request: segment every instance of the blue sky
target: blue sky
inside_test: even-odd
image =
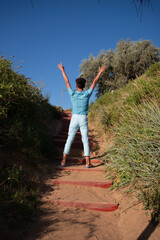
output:
[[[82,60],[88,58],[91,53],[96,57],[101,50],[115,49],[117,44],[120,39],[130,39],[134,41],[141,39],[151,40],[156,47],[160,47],[160,0],[152,0],[152,4],[153,8],[145,6],[142,15],[142,22],[140,22],[140,17],[138,17],[134,6],[131,0],[107,0],[32,0],[33,4],[33,9],[31,4],[31,0],[0,0],[0,27],[1,31],[0,42],[0,53],[7,58],[14,56],[15,65],[20,61],[24,61],[21,65],[20,72],[34,81],[38,81],[42,80],[46,86],[43,89],[44,94],[48,93],[50,97],[50,103],[54,105],[61,106],[62,89],[67,89],[61,73],[57,66],[62,61],[73,88],[75,90],[75,80],[79,75],[80,64]],[[64,92],[63,103],[63,109],[71,108],[71,103],[67,92]],[[95,94],[92,95],[91,101],[95,101]]]

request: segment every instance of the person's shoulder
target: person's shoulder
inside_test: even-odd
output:
[[[69,86],[68,91],[71,96],[75,94],[75,91],[70,87]]]
[[[91,88],[87,89],[89,90],[85,90],[85,92],[87,95],[91,95],[93,91],[93,89]]]
[[[91,88],[90,88],[86,91],[91,92],[94,90]]]

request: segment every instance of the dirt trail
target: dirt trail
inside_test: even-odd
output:
[[[23,239],[28,240],[98,240],[144,240],[142,239],[159,240],[160,238],[160,227],[158,226],[154,227],[149,221],[150,217],[146,215],[141,204],[133,197],[129,197],[124,191],[120,190],[112,191],[107,188],[91,187],[66,184],[54,184],[52,180],[97,181],[109,181],[105,179],[105,172],[101,171],[90,171],[91,169],[85,169],[85,168],[85,164],[80,162],[68,162],[67,170],[57,170],[55,164],[51,165],[50,169],[53,174],[46,182],[46,186],[48,187],[48,192],[42,195],[42,201],[41,210],[37,220],[33,223],[31,228],[26,233]],[[103,212],[92,210],[51,204],[51,200],[63,200],[97,202],[119,203],[119,206],[117,210],[110,212]],[[72,149],[72,155],[73,157],[81,155],[81,149]],[[93,169],[100,170],[104,169],[104,165],[100,165],[99,163],[93,163],[96,167]],[[98,154],[93,151],[92,154],[92,159],[99,159]],[[70,169],[84,169],[86,171],[70,171]]]

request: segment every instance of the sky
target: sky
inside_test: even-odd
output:
[[[60,106],[64,109],[71,108],[71,102],[67,91],[66,86],[61,73],[57,66],[61,61],[64,66],[72,87],[74,90],[76,87],[75,80],[80,74],[80,65],[83,59],[88,59],[91,53],[96,57],[101,50],[106,51],[110,49],[115,50],[118,42],[122,39],[126,40],[131,39],[132,41],[145,40],[150,40],[155,47],[160,47],[160,0],[152,0],[152,6],[144,6],[142,14],[142,19],[138,16],[134,5],[131,0],[36,0],[0,0],[0,54],[9,59],[13,56],[14,65],[17,66],[18,62],[23,61],[20,65],[19,72],[36,82],[42,81],[44,86],[43,91],[44,96],[49,95],[49,100],[52,105]],[[90,100],[95,102],[95,91]],[[62,99],[62,91],[63,93],[63,102]]]

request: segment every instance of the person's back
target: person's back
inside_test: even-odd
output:
[[[71,145],[75,137],[77,131],[80,129],[84,148],[84,155],[86,158],[86,167],[88,168],[93,166],[90,163],[90,152],[89,148],[88,131],[88,120],[87,116],[88,112],[89,99],[99,78],[101,74],[106,68],[105,66],[100,67],[97,75],[93,81],[92,85],[91,86],[88,90],[84,91],[82,90],[84,89],[86,80],[84,78],[80,77],[76,79],[76,84],[77,90],[73,91],[69,82],[69,80],[65,72],[64,68],[62,64],[59,64],[58,67],[62,72],[69,94],[71,98],[72,106],[72,116],[69,127],[68,136],[65,146],[63,154],[63,159],[60,166],[64,167],[66,163],[67,155],[68,155],[70,151]]]
[[[88,111],[89,99],[93,91],[91,88],[89,90],[81,91],[73,91],[71,87],[69,88],[68,89],[69,95],[71,96],[72,108],[72,114],[87,115],[88,113]]]

